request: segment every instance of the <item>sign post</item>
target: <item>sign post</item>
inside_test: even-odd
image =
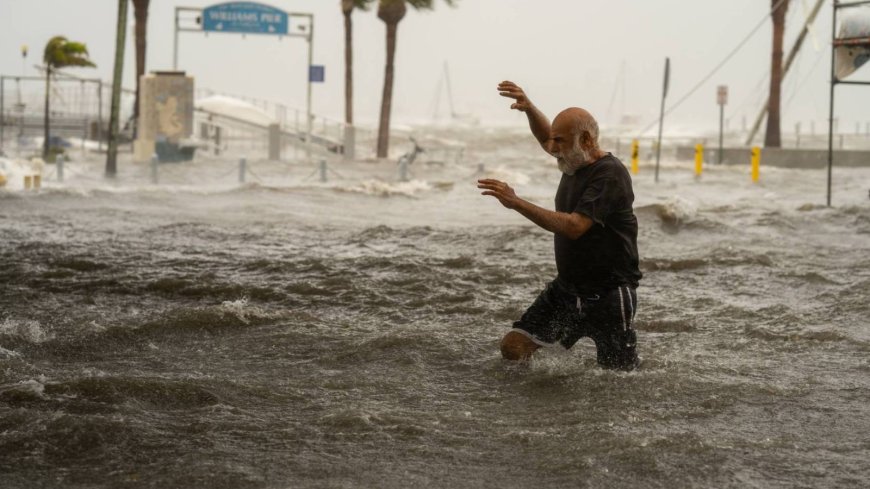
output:
[[[241,2],[229,2],[213,5],[202,9],[186,7],[175,7],[175,17],[173,55],[173,70],[178,70],[178,33],[182,31],[191,32],[205,32],[276,35],[280,37],[302,37],[308,42],[308,52],[306,70],[308,74],[306,101],[306,156],[311,161],[312,128],[312,96],[310,71],[313,63],[313,42],[314,20],[313,14],[287,12],[265,4],[245,1]],[[304,18],[308,20],[307,24],[291,25],[292,18]],[[182,26],[182,21],[187,21],[192,27]],[[295,27],[297,32],[290,27]]]
[[[311,16],[311,22],[310,27],[308,30],[308,60],[307,65],[309,73],[309,77],[307,85],[306,108],[306,120],[307,124],[306,129],[306,160],[310,163],[312,160],[312,111],[312,82],[310,74],[311,67],[313,63],[313,33],[314,29],[313,16]]]
[[[656,147],[656,157],[655,182],[657,183],[659,179],[659,167],[660,159],[663,124],[665,109],[665,102],[667,94],[669,90],[670,68],[670,63],[669,58],[666,58],[662,98],[661,105],[659,126],[658,137],[658,141]]]
[[[723,162],[723,137],[724,115],[724,107],[727,103],[728,99],[728,87],[724,85],[720,85],[717,89],[717,102],[720,108],[720,113],[719,142],[719,146],[717,162],[720,166]]]

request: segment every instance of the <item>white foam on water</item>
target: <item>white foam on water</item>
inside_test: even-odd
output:
[[[107,373],[103,371],[93,367],[86,367],[81,370],[82,376],[90,378],[99,378],[106,377]]]
[[[425,181],[419,180],[413,180],[406,182],[389,182],[371,179],[365,180],[356,185],[345,187],[339,187],[340,190],[381,197],[400,195],[412,197],[418,194],[433,189],[432,185]]]
[[[6,318],[0,325],[0,335],[6,335],[22,339],[31,343],[40,343],[51,338],[51,337],[40,324],[37,320],[21,320]]]
[[[530,359],[529,366],[532,371],[550,376],[557,376],[557,377],[574,374],[584,371],[586,368],[583,361],[578,361],[576,352],[564,350],[561,346],[556,346],[540,350]]]
[[[40,397],[44,397],[45,386],[47,379],[43,374],[34,379],[30,379],[10,384],[0,385],[0,392],[7,391],[19,391],[30,392]]]
[[[512,185],[527,185],[531,180],[528,175],[520,171],[508,168],[502,165],[500,165],[492,169],[485,169],[482,178],[489,178],[504,181]]]
[[[45,388],[44,381],[44,377],[42,381],[31,379],[24,381],[18,383],[19,386],[24,388],[20,390],[30,391],[40,396],[43,396]]]
[[[7,358],[5,359],[14,358],[20,358],[21,356],[20,354],[12,350],[10,350],[6,349],[1,346],[0,347],[0,358]]]
[[[690,221],[698,215],[698,208],[696,204],[680,196],[675,196],[667,199],[663,204],[663,214],[661,217],[674,222],[685,222]]]
[[[97,332],[97,333],[106,331],[107,328],[103,325],[100,324],[95,321],[97,320],[93,320],[88,323],[88,330],[93,332]]]
[[[224,301],[220,306],[220,310],[227,314],[233,315],[245,324],[249,324],[254,319],[269,319],[279,317],[281,313],[267,311],[255,305],[249,303],[248,297],[243,297],[233,301]]]
[[[225,312],[235,316],[244,323],[248,325],[249,321],[248,316],[251,313],[248,309],[248,297],[244,297],[233,301],[226,301],[222,302],[220,309]]]

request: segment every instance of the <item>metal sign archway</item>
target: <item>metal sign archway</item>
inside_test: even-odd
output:
[[[312,80],[314,16],[309,13],[287,12],[265,4],[250,2],[228,2],[210,6],[205,8],[175,7],[173,50],[173,70],[178,70],[178,50],[179,32],[218,33],[232,33],[244,35],[273,35],[281,37],[295,37],[304,38],[308,45],[308,64],[305,71],[307,77],[306,110],[306,159],[311,160],[312,122]],[[303,22],[293,22],[294,18]]]

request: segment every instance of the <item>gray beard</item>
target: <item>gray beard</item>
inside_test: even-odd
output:
[[[563,173],[569,176],[573,176],[578,169],[586,165],[583,163],[571,163],[566,160],[562,158],[558,158],[557,163],[559,170]]]
[[[573,176],[577,170],[591,163],[589,160],[591,159],[589,153],[583,150],[574,149],[571,154],[557,157],[557,164],[560,171],[569,176]]]

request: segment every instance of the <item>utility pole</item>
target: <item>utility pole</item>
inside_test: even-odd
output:
[[[110,178],[114,178],[117,173],[117,153],[119,126],[119,120],[121,89],[125,44],[127,20],[127,12],[128,0],[118,0],[118,15],[112,92],[109,139],[105,175]]]
[[[803,43],[806,38],[810,28],[817,16],[825,0],[817,0],[817,2],[808,16],[803,29],[796,40],[787,57],[782,70],[782,80],[784,80],[788,72],[801,48]],[[748,136],[745,144],[750,145],[755,137],[766,114],[767,114],[769,106],[769,97],[761,109],[754,122]]]
[[[773,46],[771,56],[771,70],[768,103],[768,113],[764,146],[776,148],[781,147],[781,131],[780,127],[781,107],[781,94],[783,75],[783,43],[787,10],[789,5],[789,0],[771,0],[772,4],[773,38]]]

